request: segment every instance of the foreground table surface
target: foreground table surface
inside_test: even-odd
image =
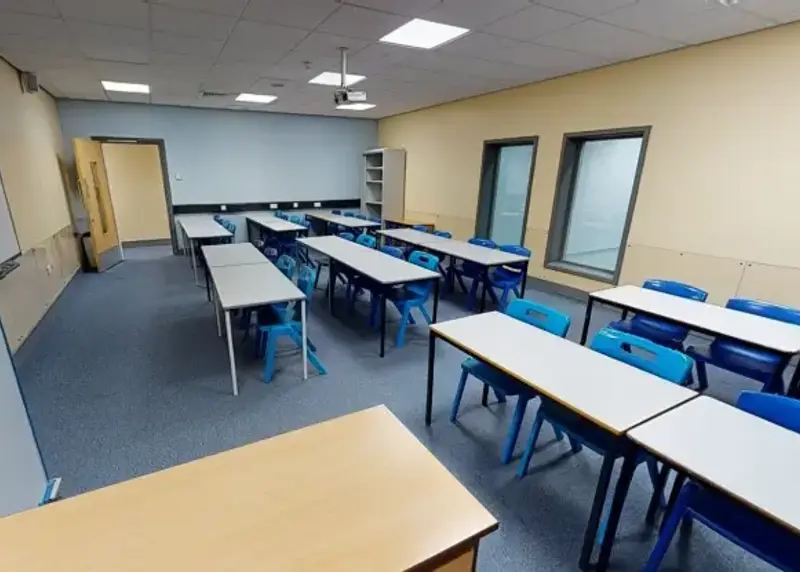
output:
[[[213,220],[213,217],[199,216],[184,216],[179,219],[179,222],[190,239],[207,238],[219,238],[232,236],[232,233]]]
[[[784,353],[800,353],[800,326],[798,326],[729,309],[709,303],[699,302],[630,285],[615,288],[594,292],[590,295],[596,300],[645,312],[671,319],[696,329],[730,337]]]
[[[424,280],[438,279],[439,274],[373,249],[333,236],[325,236],[300,239],[297,242],[338,261],[382,284],[398,284]]]
[[[349,228],[365,228],[380,227],[381,223],[374,222],[353,217],[346,217],[342,215],[336,215],[329,213],[309,213],[307,216]]]
[[[207,265],[211,267],[244,265],[269,263],[269,260],[250,243],[237,243],[233,244],[203,246],[202,251]]]
[[[252,307],[295,300],[305,299],[304,293],[274,265],[264,257],[265,263],[244,265],[210,267],[211,276],[222,308],[226,310],[236,308]]]
[[[712,398],[702,396],[632,430],[628,435],[631,439],[690,475],[734,497],[770,518],[800,534],[800,498],[797,494],[797,476],[800,472],[800,435]]]
[[[432,325],[431,330],[441,337],[529,385],[538,391],[616,435],[622,434],[636,425],[697,396],[694,391],[671,383],[570,341],[548,333],[501,313],[491,312]]]
[[[298,232],[307,230],[304,226],[278,218],[271,214],[267,213],[252,213],[245,215],[247,219],[274,232]]]
[[[282,571],[352,571],[405,570],[433,560],[465,542],[474,541],[498,527],[495,519],[414,437],[385,407],[380,406],[65,500],[0,520],[0,570],[35,572],[99,570],[121,572],[166,570],[175,571],[267,570]]]

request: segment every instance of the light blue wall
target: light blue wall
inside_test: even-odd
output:
[[[60,100],[58,104],[64,136],[69,147],[73,138],[96,136],[159,138],[165,140],[173,204],[239,203],[277,201],[351,199],[360,198],[363,173],[363,151],[378,146],[377,120],[292,115],[275,113],[201,109],[137,104]]]

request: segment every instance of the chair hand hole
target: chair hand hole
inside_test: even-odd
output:
[[[622,344],[622,350],[633,355],[638,357],[644,359],[651,361],[657,358],[655,352],[639,347],[628,344]]]
[[[539,310],[533,309],[526,309],[525,314],[528,317],[535,318],[533,319],[544,320],[548,318],[547,314]]]

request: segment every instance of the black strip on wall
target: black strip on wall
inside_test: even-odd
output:
[[[284,210],[282,211],[305,210],[319,208],[323,209],[346,208],[360,208],[361,203],[360,199],[346,199],[342,200],[319,200],[313,201],[271,202],[244,203],[232,204],[226,203],[183,205],[173,205],[173,214],[187,214],[226,213],[230,214],[251,211]],[[270,206],[278,204],[277,209]]]

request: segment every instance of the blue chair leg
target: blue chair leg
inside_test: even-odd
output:
[[[646,461],[645,461],[652,485],[655,487],[658,481],[659,471],[658,465],[656,459],[648,455]],[[659,500],[661,507],[666,506],[666,502],[662,492]]]
[[[328,371],[316,355],[316,348],[312,349],[312,343],[308,339],[308,352],[307,356],[313,367],[322,375],[326,375]],[[291,337],[298,347],[302,347],[302,338],[298,332],[293,329],[290,335]]]
[[[458,283],[460,287],[464,293],[468,293],[470,291],[469,290],[466,286],[462,276],[460,273],[453,271],[453,274],[458,282]]]
[[[466,382],[469,375],[468,371],[462,369],[462,374],[459,383],[452,405],[450,419],[451,422],[455,423],[460,406],[461,400],[462,400]]]
[[[301,340],[300,336],[302,335],[301,329],[300,325],[293,326],[293,330],[296,334],[296,338]],[[310,338],[307,338],[307,341],[309,350],[316,352],[317,348]],[[300,341],[298,345],[303,345]]]
[[[493,387],[492,388],[493,392],[494,392],[499,403],[505,403],[507,400],[505,393]]]
[[[427,310],[423,304],[419,304],[421,305],[417,306],[420,312],[423,316],[429,325],[430,324],[432,323],[432,319]]]
[[[474,311],[477,300],[477,292],[481,281],[476,278],[472,280],[468,295],[467,306],[470,311]]]
[[[517,473],[518,478],[523,478],[527,473],[530,462],[533,455],[536,443],[544,421],[544,415],[540,408],[537,414],[528,439],[523,456],[520,462]]]
[[[371,307],[369,321],[369,326],[374,329],[377,325],[377,318],[379,309],[379,305],[380,297],[376,293],[372,292],[371,295]]]
[[[702,392],[708,389],[708,385],[707,370],[706,365],[703,361],[695,360],[695,364],[697,372],[698,386],[698,390]]]
[[[676,531],[691,502],[697,491],[697,487],[694,483],[690,482],[684,485],[672,510],[667,516],[664,525],[661,530],[657,541],[642,572],[657,572],[664,557],[670,545]]]
[[[583,447],[582,443],[577,439],[570,435],[568,435],[568,438],[572,452],[575,454],[581,453]]]
[[[518,398],[513,417],[512,422],[503,450],[501,461],[502,464],[508,464],[511,460],[524,416],[529,399],[520,395]]]
[[[404,344],[405,333],[406,327],[409,321],[410,313],[410,306],[407,304],[403,306],[401,312],[401,321],[400,326],[398,330],[396,341],[396,348],[402,348]]]
[[[271,382],[274,372],[276,355],[277,335],[273,332],[272,335],[268,335],[266,342],[267,344],[265,355],[264,382],[267,383]]]
[[[501,308],[505,308],[508,303],[509,293],[510,295],[511,288],[507,287],[503,287],[502,292],[502,294],[499,303],[499,307]]]

